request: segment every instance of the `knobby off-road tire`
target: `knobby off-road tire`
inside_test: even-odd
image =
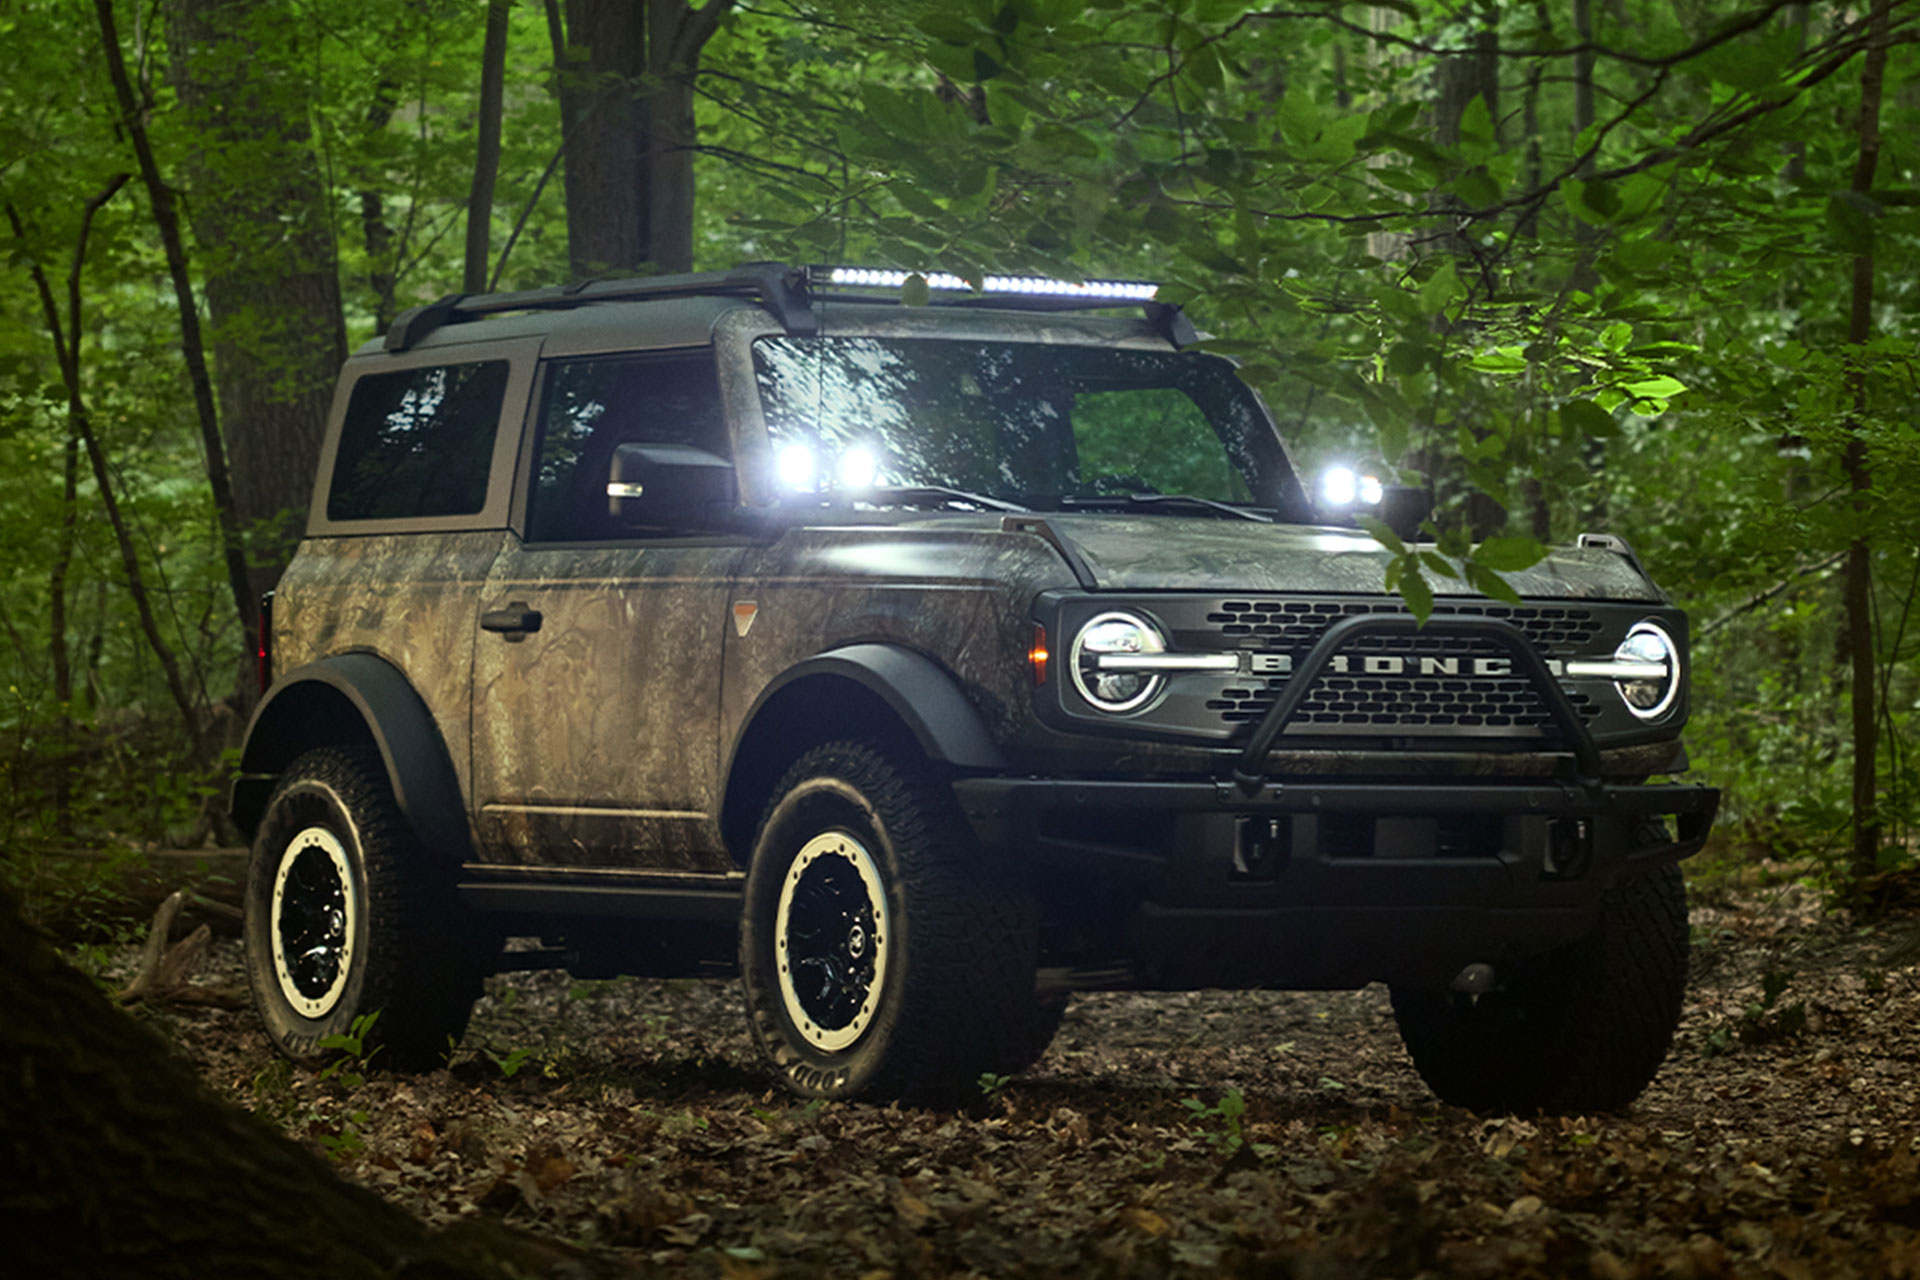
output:
[[[250,986],[256,1008],[274,1044],[291,1059],[312,1060],[326,1055],[323,1039],[349,1033],[356,1019],[378,1012],[365,1043],[375,1065],[397,1070],[426,1070],[443,1064],[468,1023],[484,969],[483,940],[454,897],[451,874],[436,865],[398,809],[380,757],[370,749],[324,748],[301,755],[285,772],[269,803],[251,852],[243,929]]]
[[[955,1104],[977,1097],[981,1073],[1025,1066],[1045,1044],[1036,997],[1037,915],[1033,896],[983,861],[951,796],[917,759],[895,758],[863,742],[835,742],[804,753],[779,783],[759,826],[747,881],[739,949],[745,998],[752,1034],[782,1082],[800,1096]]]
[[[1447,991],[1392,989],[1392,1005],[1402,1038],[1422,1078],[1443,1101],[1478,1111],[1579,1113],[1622,1109],[1647,1087],[1668,1053],[1681,1012],[1688,965],[1689,938],[1685,887],[1677,863],[1623,871],[1606,893],[1596,931],[1580,944],[1511,967],[1504,986],[1475,999]]]

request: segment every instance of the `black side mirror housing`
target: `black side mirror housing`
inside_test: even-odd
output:
[[[1403,486],[1384,486],[1379,507],[1379,517],[1394,533],[1405,541],[1414,541],[1422,524],[1431,518],[1433,510],[1432,492],[1425,487]]]
[[[712,527],[738,502],[734,468],[727,459],[690,445],[629,443],[618,446],[612,458],[607,486],[608,514],[618,527],[693,530]]]

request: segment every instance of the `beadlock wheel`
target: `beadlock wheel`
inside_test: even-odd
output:
[[[338,1003],[352,968],[360,907],[347,852],[338,838],[324,827],[312,826],[301,830],[288,844],[278,863],[272,891],[269,927],[275,973],[282,994],[292,1008],[307,1018],[321,1018]]]
[[[1034,895],[979,849],[942,778],[908,750],[840,740],[806,750],[773,789],[755,837],[742,909],[740,951],[744,1001],[752,1034],[781,1083],[804,1098],[904,1100],[954,1106],[977,1095],[980,1075],[1028,1063],[1043,1040],[1034,1026],[1038,925]]]
[[[466,914],[454,891],[454,874],[447,861],[422,845],[398,806],[382,758],[372,748],[323,747],[301,754],[288,766],[267,805],[251,853],[242,926],[249,985],[264,1028],[277,1050],[298,1061],[319,1061],[340,1035],[363,1035],[366,1054],[384,1068],[418,1071],[442,1066],[465,1028],[494,939]]]
[[[880,871],[864,845],[849,834],[835,832],[814,837],[796,855],[782,883],[775,924],[778,982],[785,1010],[800,1034],[821,1050],[838,1052],[857,1041],[872,1021],[885,982],[891,926]]]

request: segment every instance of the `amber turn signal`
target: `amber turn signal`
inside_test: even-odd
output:
[[[1049,658],[1048,639],[1044,626],[1035,624],[1033,642],[1028,654],[1029,665],[1035,686],[1045,685]]]

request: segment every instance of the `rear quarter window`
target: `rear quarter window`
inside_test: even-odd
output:
[[[426,366],[364,376],[354,385],[343,422],[326,509],[329,521],[471,515],[484,508],[495,439],[508,380],[508,360]]]

